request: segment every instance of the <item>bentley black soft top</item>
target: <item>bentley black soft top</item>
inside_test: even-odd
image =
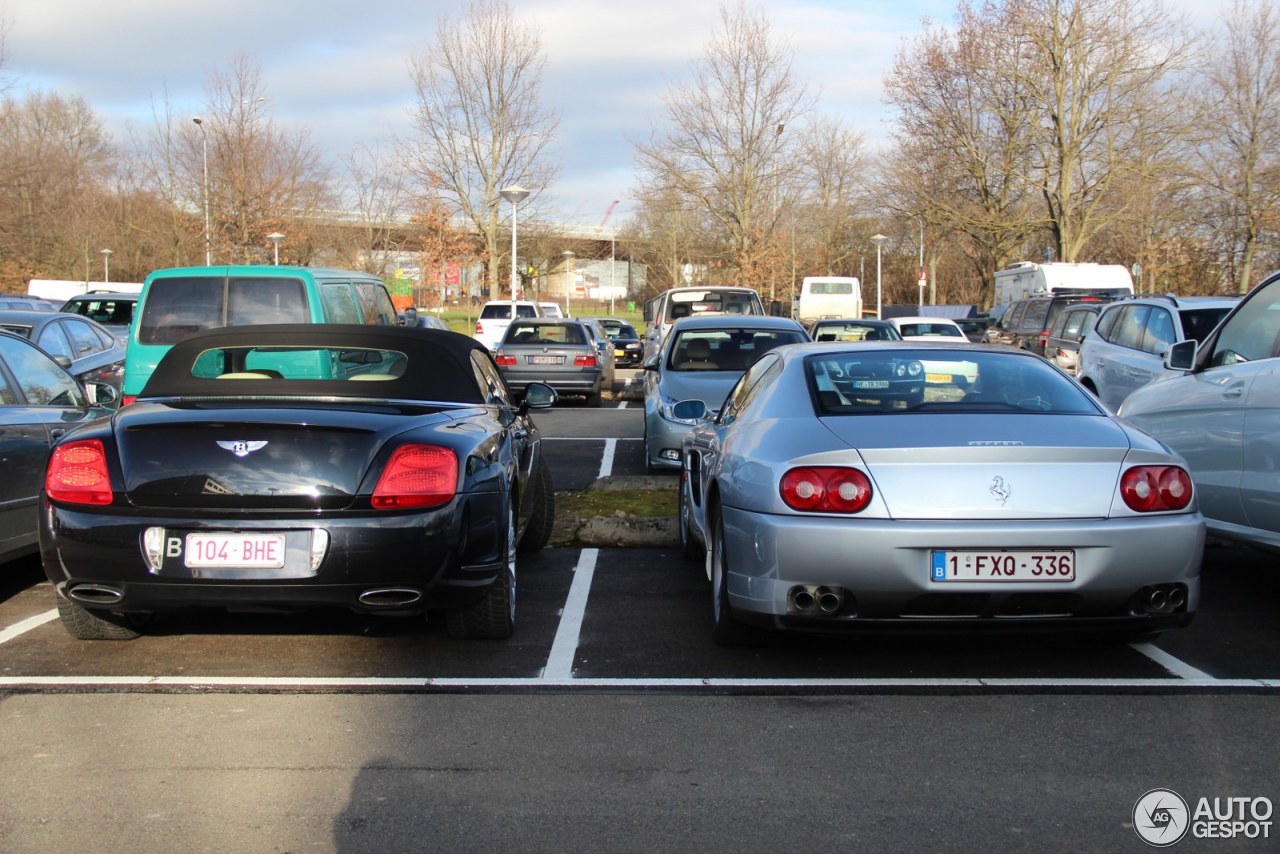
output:
[[[215,328],[197,333],[174,345],[160,362],[140,394],[139,398],[230,396],[308,396],[377,398],[479,403],[485,402],[472,360],[474,351],[493,364],[485,346],[467,336],[445,330],[369,325],[316,324],[274,324]]]

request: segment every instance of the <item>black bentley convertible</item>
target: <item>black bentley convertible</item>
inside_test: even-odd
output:
[[[504,638],[512,633],[515,618],[516,553],[545,546],[554,523],[554,492],[529,409],[551,406],[556,395],[548,386],[532,386],[519,406],[512,400],[488,351],[472,339],[452,332],[379,326],[263,325],[210,330],[176,344],[161,362],[135,403],[65,436],[52,450],[42,495],[40,545],[63,625],[78,639],[134,638],[153,612],[188,606],[293,609],[334,605],[361,612],[412,616],[440,610],[453,637]]]

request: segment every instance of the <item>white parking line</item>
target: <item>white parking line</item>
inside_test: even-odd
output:
[[[7,628],[0,632],[0,644],[8,642],[37,627],[57,618],[58,614],[57,609],[53,609],[21,621]]]
[[[615,452],[617,443],[617,439],[608,439],[605,443],[605,447],[602,456],[600,468],[597,477],[602,478],[611,476]]]
[[[543,674],[543,679],[566,680],[572,679],[572,666],[579,640],[582,623],[599,549],[587,548],[582,550],[579,561],[574,572],[574,578],[566,600]]]
[[[1135,649],[1176,676],[1193,681],[1213,681],[1214,677],[1182,661],[1150,643],[1136,643],[1130,645]]]

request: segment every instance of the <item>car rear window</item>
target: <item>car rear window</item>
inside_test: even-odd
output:
[[[517,321],[508,327],[503,340],[503,344],[549,344],[580,345],[586,343],[586,335],[584,327],[577,323],[548,323],[530,324]]]
[[[295,278],[205,277],[156,278],[150,284],[138,329],[139,342],[146,344],[173,344],[198,331],[215,327],[283,323],[306,323],[309,319],[304,283]]]
[[[1034,414],[1101,414],[1088,395],[1043,360],[983,351],[916,350],[880,347],[810,356],[805,359],[806,374],[820,415],[857,415],[911,411],[961,413],[1011,412]]]
[[[1219,308],[1212,308],[1184,310],[1179,313],[1184,333],[1187,339],[1193,339],[1200,343],[1204,342],[1207,336],[1230,311],[1231,307],[1223,307]]]

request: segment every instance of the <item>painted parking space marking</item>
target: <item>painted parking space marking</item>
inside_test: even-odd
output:
[[[614,457],[616,450],[618,440],[614,439],[606,440],[597,477],[602,478],[611,476],[613,467]]]
[[[594,574],[599,549],[589,548],[582,550],[566,600],[543,674],[543,679],[558,680],[571,680],[573,660],[576,654],[588,597]]]
[[[18,637],[29,631],[57,618],[59,614],[55,608],[46,612],[30,617],[0,631],[0,645]]]
[[[1213,680],[1212,676],[1173,656],[1150,643],[1137,643],[1130,646],[1173,674],[1187,680],[1199,682]]]

